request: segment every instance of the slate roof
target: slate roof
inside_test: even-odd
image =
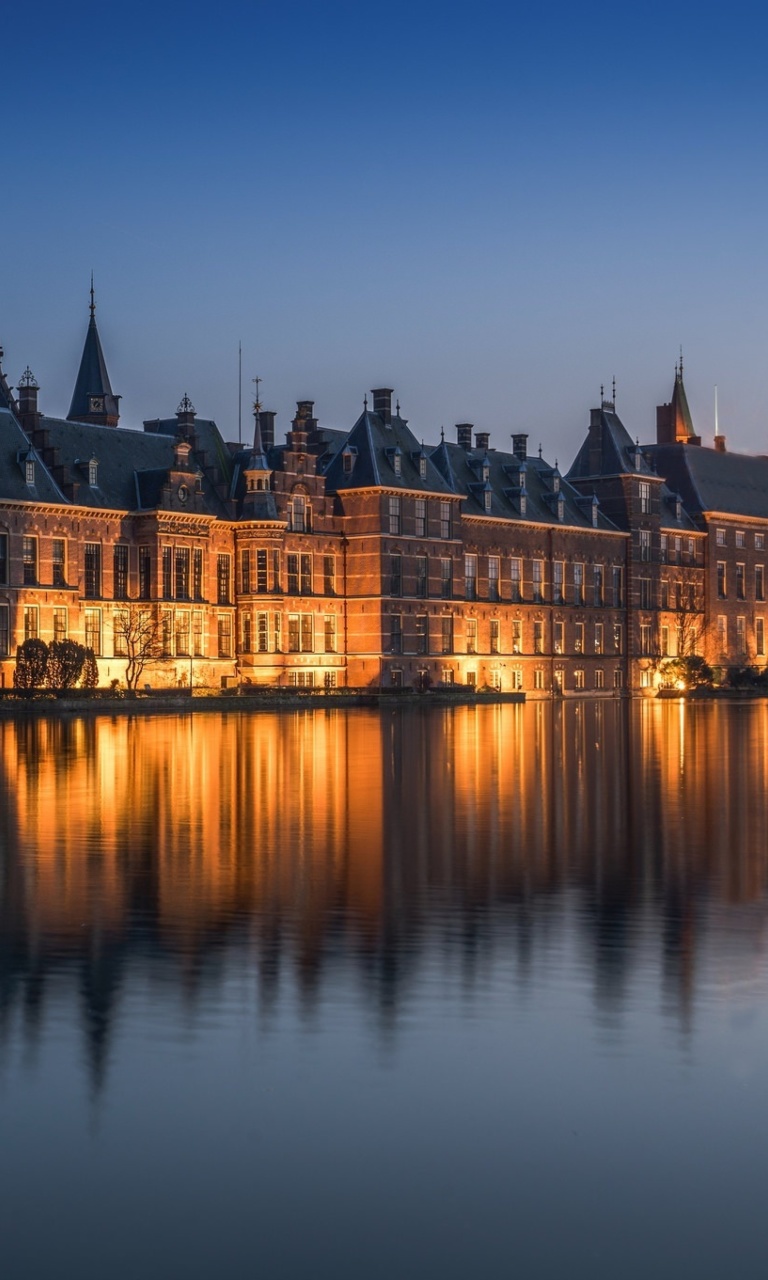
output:
[[[0,408],[0,499],[17,501],[52,502],[56,503],[67,502],[65,498],[15,418],[7,409]],[[28,456],[35,461],[35,485],[26,484],[26,461]]]
[[[326,483],[330,492],[370,487],[448,494],[453,492],[426,451],[426,473],[423,479],[418,465],[423,446],[408,426],[407,420],[395,415],[388,424],[379,415],[365,409],[342,444],[332,457],[325,471]],[[344,453],[352,452],[353,464],[351,472],[344,471]],[[400,475],[396,471],[395,456],[399,457]]]
[[[102,396],[105,402],[105,413],[111,416],[119,416],[119,398],[113,394],[104,356],[96,324],[93,303],[82,356],[68,416],[69,421],[79,420],[90,415],[90,396]]]
[[[659,473],[664,476],[670,488],[679,492],[687,509],[695,515],[711,511],[768,519],[768,457],[724,452],[702,446],[672,444],[651,446],[645,450],[653,459]]]
[[[543,457],[527,456],[524,461],[513,453],[494,449],[465,449],[459,445],[443,441],[432,453],[432,460],[452,490],[466,498],[465,515],[480,515],[558,525],[562,523],[583,528],[592,527],[592,496],[581,495]],[[598,528],[615,531],[616,526],[598,511]],[[558,517],[558,495],[563,497],[563,522]],[[521,485],[526,495],[525,516],[521,514]],[[490,512],[486,507],[486,492],[490,492]]]
[[[615,411],[604,404],[600,411],[601,460],[599,470],[595,471],[591,463],[591,443],[593,431],[591,427],[568,473],[568,477],[583,480],[599,475],[603,477],[620,474],[654,475],[652,470],[641,454],[639,461],[636,457],[637,447]]]

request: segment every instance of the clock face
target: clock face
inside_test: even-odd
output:
[[[177,491],[177,495],[180,502],[184,504],[188,501],[190,492],[188,488],[185,484],[180,484]]]
[[[92,396],[90,399],[90,412],[99,413],[104,411],[104,397]]]

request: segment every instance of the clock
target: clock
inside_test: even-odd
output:
[[[183,483],[178,486],[177,495],[179,500],[183,505],[188,501],[190,494],[188,487]]]
[[[90,396],[90,413],[100,413],[104,412],[104,398],[99,396]]]

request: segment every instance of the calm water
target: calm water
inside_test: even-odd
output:
[[[5,1280],[242,1277],[554,1277],[737,1277],[763,1274],[768,1235],[764,1203],[768,1163],[768,705],[603,704],[415,710],[0,724],[0,1270]]]

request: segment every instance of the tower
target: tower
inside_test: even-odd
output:
[[[105,426],[117,427],[119,420],[119,397],[113,394],[95,319],[95,302],[92,276],[90,294],[90,318],[78,374],[67,420]]]

